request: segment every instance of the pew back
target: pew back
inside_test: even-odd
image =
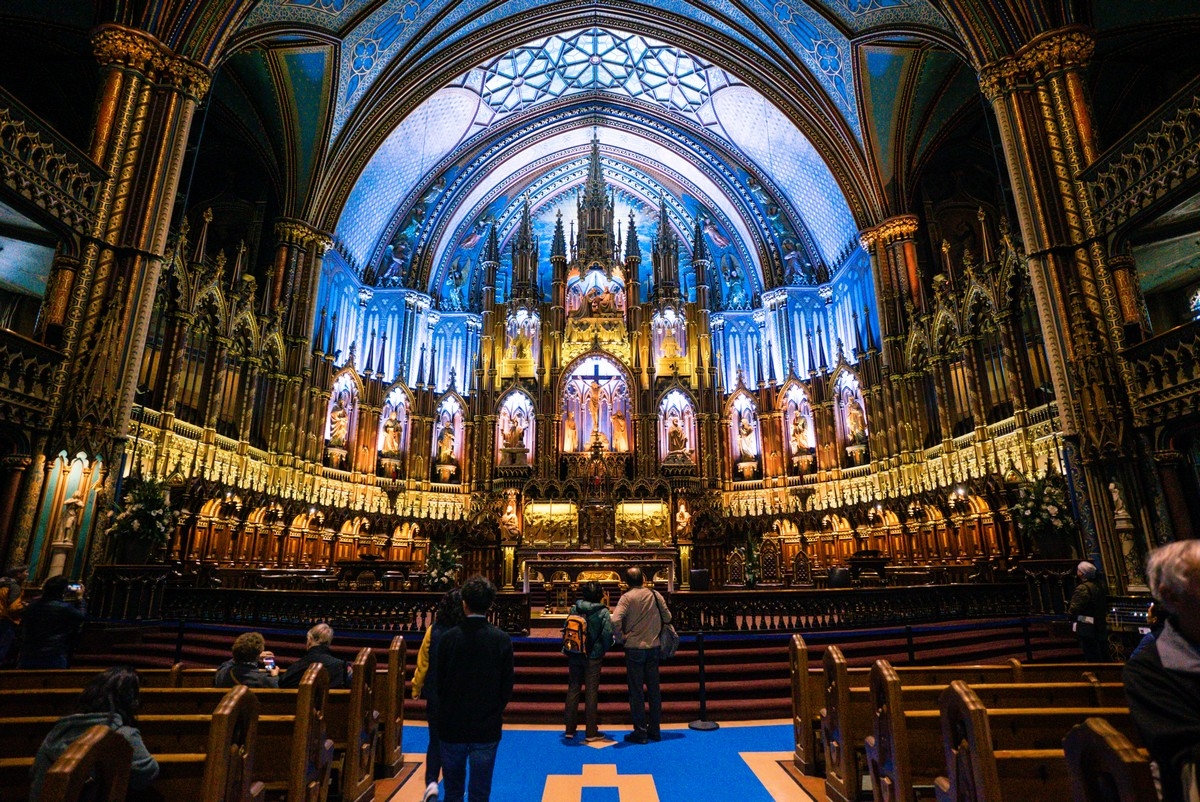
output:
[[[122,736],[105,726],[96,725],[75,740],[50,768],[42,783],[41,802],[78,802],[86,797],[93,802],[124,802],[130,775],[132,748]]]

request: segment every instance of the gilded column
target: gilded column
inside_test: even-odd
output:
[[[9,546],[13,538],[13,520],[21,482],[26,471],[34,461],[27,455],[16,455],[0,458],[0,559],[4,559],[3,566],[15,562],[9,552]]]

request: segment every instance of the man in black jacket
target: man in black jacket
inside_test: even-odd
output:
[[[1166,614],[1166,621],[1153,642],[1144,645],[1127,662],[1123,676],[1130,712],[1154,761],[1158,764],[1163,802],[1181,802],[1197,791],[1196,774],[1200,756],[1200,540],[1190,539],[1172,543],[1151,551],[1147,561],[1147,579],[1152,594]]]
[[[66,576],[56,575],[46,580],[43,585],[41,597],[24,610],[21,626],[21,640],[18,668],[29,669],[60,669],[69,667],[69,657],[86,617],[83,609],[82,586],[71,586],[71,600],[65,599],[69,585]]]
[[[489,799],[496,754],[502,732],[502,714],[512,694],[514,678],[513,650],[509,635],[487,622],[486,614],[497,595],[494,585],[484,577],[477,576],[468,580],[461,589],[466,622],[445,632],[438,645],[437,680],[439,699],[436,729],[440,742],[446,802],[463,802],[469,761],[470,767],[469,799],[473,802],[485,802]]]
[[[293,663],[279,679],[278,688],[298,688],[307,669],[314,663],[321,663],[330,676],[330,689],[349,688],[353,668],[347,662],[332,655],[330,647],[334,634],[332,629],[327,623],[319,623],[309,630],[306,641],[307,651],[297,662]]]

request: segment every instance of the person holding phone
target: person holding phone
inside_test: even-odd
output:
[[[46,580],[42,587],[42,595],[24,610],[21,625],[21,636],[18,669],[45,669],[68,668],[72,649],[86,618],[83,602],[83,584],[70,584],[65,576],[57,575]]]
[[[232,647],[232,658],[218,667],[214,680],[214,687],[231,688],[238,684],[253,688],[278,688],[278,668],[275,667],[273,653],[265,651],[265,641],[262,635],[256,632],[246,632],[236,638]]]

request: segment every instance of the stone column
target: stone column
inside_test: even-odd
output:
[[[9,546],[14,540],[13,522],[21,482],[26,470],[34,463],[29,455],[14,455],[0,459],[0,561],[0,569],[15,561],[9,553]]]
[[[1184,455],[1177,451],[1159,451],[1153,455],[1169,512],[1175,539],[1184,539],[1196,537],[1199,533],[1192,527],[1192,519],[1183,482],[1179,474],[1183,467]]]
[[[1121,547],[1106,509],[1108,477],[1135,454],[1126,389],[1134,383],[1128,367],[1115,356],[1126,343],[1117,289],[1107,262],[1106,249],[1083,175],[1096,156],[1092,117],[1087,96],[1085,71],[1096,44],[1088,29],[1073,26],[1039,34],[1014,53],[979,66],[981,88],[996,116],[1025,247],[1030,279],[1043,332],[1065,446],[1088,556],[1106,567],[1113,590],[1123,590],[1125,581]],[[1145,494],[1133,491],[1129,497],[1144,498]]]

